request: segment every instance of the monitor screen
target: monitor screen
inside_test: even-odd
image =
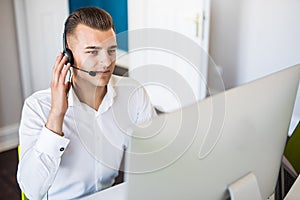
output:
[[[126,199],[134,200],[141,199],[145,200],[162,199],[180,200],[185,199],[206,199],[213,200],[226,199],[228,195],[228,187],[244,177],[251,174],[259,192],[263,199],[267,199],[274,191],[287,136],[300,76],[300,64],[281,71],[210,97],[193,105],[183,108],[171,113],[160,115],[150,123],[135,127],[132,132],[132,138],[126,156],[125,178],[126,182]],[[248,183],[242,181],[241,188],[246,187]]]

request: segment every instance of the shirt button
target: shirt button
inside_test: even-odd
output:
[[[62,147],[61,146],[60,151],[64,151],[64,147]]]

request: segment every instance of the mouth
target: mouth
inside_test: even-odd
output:
[[[111,71],[110,70],[107,70],[103,71],[96,71],[95,70],[96,74],[105,75],[110,74]]]

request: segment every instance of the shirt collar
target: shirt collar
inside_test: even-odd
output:
[[[98,112],[96,113],[102,113],[106,111],[111,107],[114,102],[114,97],[116,96],[115,85],[115,81],[111,80],[114,78],[112,76],[107,86],[107,92],[104,97],[102,102],[98,109]],[[71,87],[68,94],[68,106],[71,107],[82,106],[83,104],[78,98],[73,88],[74,87]]]
[[[107,86],[107,92],[103,99],[101,104],[100,105],[98,109],[98,113],[103,113],[109,109],[112,105],[114,102],[114,97],[116,96],[116,92],[113,83],[112,85],[112,81],[110,80]]]
[[[75,106],[79,106],[81,103],[78,98],[74,91],[72,86],[71,86],[69,91],[68,94],[68,106],[71,107]]]

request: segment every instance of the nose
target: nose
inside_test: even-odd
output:
[[[111,58],[106,50],[102,49],[100,52],[99,58],[99,62],[98,60],[100,66],[102,67],[106,67],[110,66],[112,62],[112,58]]]

